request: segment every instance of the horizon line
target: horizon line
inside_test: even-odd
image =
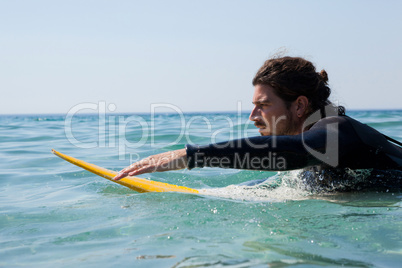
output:
[[[68,113],[63,113],[57,112],[55,113],[12,113],[6,114],[0,113],[0,116],[42,116],[51,115],[62,116],[67,114]],[[402,111],[402,108],[377,108],[369,109],[363,108],[365,109],[354,109],[350,108],[352,109],[346,109],[346,113],[349,111],[355,112],[374,111]],[[197,114],[202,113],[206,114],[221,113],[237,113],[240,111],[233,110],[227,110],[225,111],[186,111],[181,113],[186,114]],[[150,112],[120,112],[116,113],[112,112],[108,112],[104,114],[107,115],[121,115],[140,114],[144,115],[151,114]],[[75,115],[94,115],[99,114],[96,112],[87,112],[83,113],[78,113]],[[171,114],[177,114],[177,112],[157,112],[154,114],[164,114],[162,115]],[[250,110],[247,110],[239,112],[242,114],[245,113],[249,113],[252,111]]]

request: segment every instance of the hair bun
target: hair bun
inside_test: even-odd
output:
[[[319,74],[319,75],[324,82],[325,83],[329,82],[328,81],[328,76],[327,72],[323,69]]]

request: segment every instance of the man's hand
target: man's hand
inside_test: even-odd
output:
[[[115,180],[119,180],[127,176],[133,176],[142,174],[146,173],[159,172],[174,170],[183,169],[187,167],[187,157],[185,148],[180,150],[172,151],[156,155],[150,156],[123,169],[112,179]]]

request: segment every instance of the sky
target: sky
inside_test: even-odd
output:
[[[229,0],[111,1],[89,0],[56,1],[0,0],[0,114],[34,114],[65,113],[86,108],[85,112],[96,112],[104,104],[110,112],[129,113],[147,113],[156,105],[170,109],[179,109],[185,112],[233,111],[240,107],[245,111],[251,110],[253,89],[251,81],[256,72],[266,59],[279,52],[285,55],[305,57],[316,65],[318,71],[324,68],[329,76],[329,84],[332,90],[331,100],[350,109],[402,109],[402,48],[402,1],[393,0],[383,1],[358,0],[340,1],[277,1],[261,0],[245,1]]]

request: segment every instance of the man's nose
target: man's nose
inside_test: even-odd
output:
[[[257,121],[260,116],[259,115],[258,108],[256,107],[254,107],[249,117],[249,120],[252,121]]]

